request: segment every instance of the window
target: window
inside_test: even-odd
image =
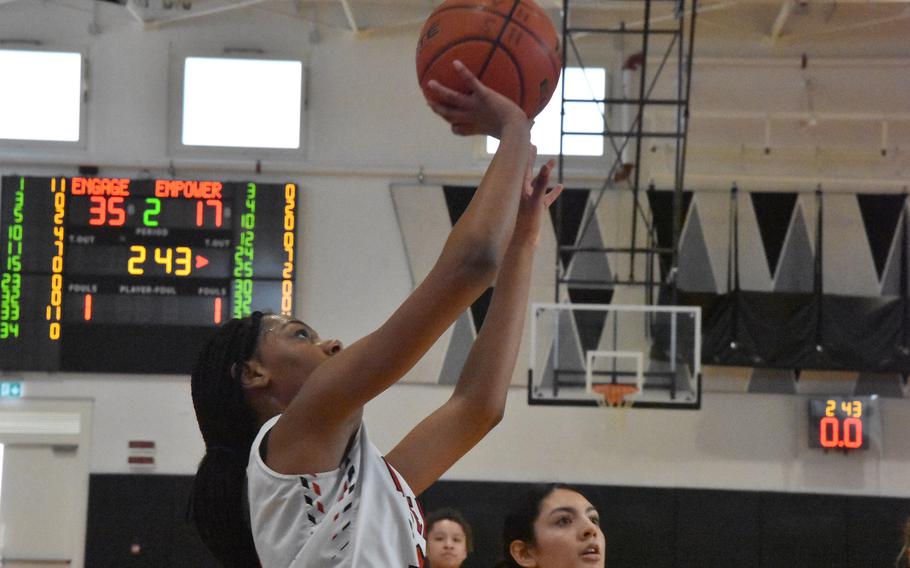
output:
[[[0,139],[37,141],[76,142],[80,141],[80,131],[82,79],[82,54],[77,52],[57,52],[33,50],[10,50],[0,49],[0,76],[7,80],[0,91]]]
[[[566,68],[557,85],[554,95],[546,107],[536,118],[531,133],[531,142],[537,146],[539,155],[559,155],[560,135],[560,115],[562,84],[564,77],[566,82],[565,95],[566,100],[595,100],[605,98],[606,86],[606,71],[602,68]],[[604,103],[568,102],[565,106],[565,116],[564,131],[569,132],[603,132],[605,107]],[[596,135],[567,135],[563,140],[563,151],[564,155],[589,156],[603,156],[604,137]],[[487,152],[493,154],[498,147],[498,139],[487,137]]]
[[[184,67],[181,141],[184,146],[198,146],[252,148],[296,149],[300,147],[303,82],[303,66],[301,61],[280,60],[195,57],[186,57]]]

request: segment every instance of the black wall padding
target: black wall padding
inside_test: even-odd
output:
[[[891,568],[901,548],[902,528],[910,513],[910,499],[713,490],[579,485],[580,489],[599,510],[607,541],[606,567],[615,568]],[[458,508],[472,524],[478,545],[463,568],[490,568],[499,557],[502,522],[509,503],[529,486],[523,483],[462,482],[436,482],[421,498],[426,513],[444,505]]]
[[[201,542],[194,528],[185,521],[186,508],[194,476],[92,474],[90,478],[85,567],[105,568],[162,568],[215,568],[219,566]],[[132,553],[133,544],[139,546],[139,553]]]
[[[892,568],[901,547],[902,528],[910,515],[910,499],[694,489],[579,485],[580,489],[599,510],[607,540],[607,567],[619,568]],[[85,566],[94,568],[153,567],[212,567],[217,566],[183,517],[193,476],[91,474]],[[473,526],[476,547],[463,568],[491,568],[499,556],[502,523],[508,506],[530,486],[526,483],[467,481],[439,481],[420,496],[425,514],[445,505],[460,510]],[[142,546],[138,554],[130,553],[133,543]]]
[[[798,369],[819,369],[910,373],[910,353],[905,348],[904,312],[907,308],[905,300],[899,297],[869,297],[742,291],[725,294],[688,293],[681,291],[679,297],[680,304],[701,306],[703,315],[702,326],[703,341],[702,362],[707,364]]]

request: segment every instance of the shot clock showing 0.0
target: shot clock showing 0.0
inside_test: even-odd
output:
[[[809,447],[847,451],[868,448],[878,429],[878,403],[876,395],[861,397],[834,396],[810,398],[809,403]]]

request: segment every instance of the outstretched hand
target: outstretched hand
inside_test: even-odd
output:
[[[536,156],[536,148],[532,145],[525,177],[524,189],[519,207],[518,215],[511,242],[521,242],[535,245],[539,244],[541,226],[544,214],[560,195],[565,187],[561,183],[552,188],[548,189],[550,175],[554,166],[554,160],[550,159],[540,168],[536,176],[532,177],[534,164]]]
[[[430,80],[426,86],[431,92],[428,101],[431,109],[451,125],[453,133],[464,136],[476,134],[483,134],[500,138],[504,127],[510,121],[523,121],[530,129],[530,122],[524,113],[516,103],[485,85],[461,62],[456,60],[453,66],[467,87],[467,93],[462,93],[444,86],[435,80]]]

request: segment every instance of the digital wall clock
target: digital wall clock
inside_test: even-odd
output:
[[[809,400],[809,447],[842,450],[864,450],[870,448],[870,442],[878,428],[878,397],[874,395],[852,397],[838,396],[814,397]]]

